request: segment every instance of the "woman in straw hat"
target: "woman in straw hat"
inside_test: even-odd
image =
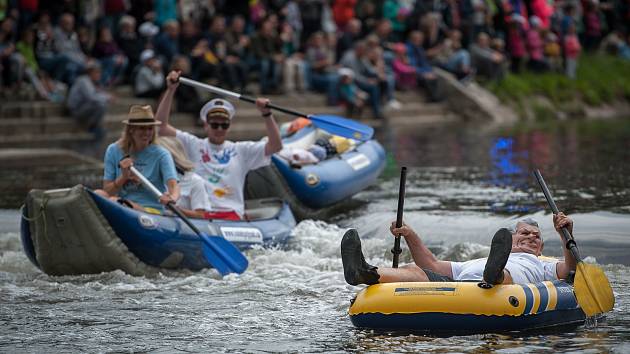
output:
[[[198,174],[194,172],[194,164],[187,158],[182,145],[177,139],[170,137],[162,137],[158,139],[157,144],[165,148],[171,153],[179,179],[180,195],[176,205],[186,216],[196,218],[204,218],[211,209],[210,201],[205,188],[205,182]]]
[[[177,201],[180,194],[177,175],[171,154],[164,148],[155,144],[157,137],[157,131],[156,127],[162,123],[155,119],[151,107],[135,105],[130,108],[128,119],[122,121],[125,125],[120,139],[108,146],[105,156],[105,161],[103,190],[97,190],[98,194],[108,197],[119,197],[131,202],[132,206],[137,209],[148,211],[155,209],[162,212],[164,204]],[[139,180],[129,169],[132,165],[159,190],[163,193],[158,202],[152,193],[141,184]]]

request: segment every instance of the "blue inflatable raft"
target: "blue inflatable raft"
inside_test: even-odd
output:
[[[29,193],[22,215],[21,236],[25,252],[31,261],[47,274],[58,275],[97,273],[119,269],[131,274],[140,275],[159,272],[165,269],[177,270],[184,269],[195,271],[211,267],[202,253],[202,242],[196,234],[176,216],[150,214],[128,208],[99,196],[83,186],[76,186],[72,188],[45,191],[34,190]],[[245,249],[255,246],[266,246],[281,245],[287,242],[295,225],[295,220],[287,204],[278,199],[249,200],[246,205],[246,220],[234,221],[191,219],[197,228],[208,235],[224,237],[240,249]]]
[[[277,154],[272,157],[272,165],[249,173],[245,191],[247,198],[277,197],[287,201],[298,220],[309,218],[322,218],[328,216],[340,202],[346,200],[375,182],[384,168],[386,161],[386,156],[383,147],[374,139],[362,142],[350,139],[350,147],[345,151],[313,164],[299,165],[294,164]],[[309,125],[290,136],[283,139],[284,148],[294,148],[307,149],[319,139],[332,137],[325,132]]]

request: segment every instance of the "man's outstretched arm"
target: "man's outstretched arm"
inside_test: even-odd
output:
[[[440,260],[426,247],[416,232],[404,223],[402,227],[398,228],[395,227],[395,222],[393,222],[389,229],[394,236],[399,235],[404,237],[412,255],[414,262],[418,267],[431,270],[439,274],[452,277],[452,273],[451,262]]]
[[[562,227],[566,227],[571,235],[573,231],[573,221],[567,216],[561,212],[553,216],[554,227],[560,236],[562,241],[564,257],[564,260],[559,262],[556,266],[556,272],[559,279],[566,279],[571,271],[575,271],[576,267],[576,261],[572,254],[570,250],[566,248],[564,240],[561,235],[561,231]]]
[[[159,126],[159,136],[176,136],[176,129],[168,123],[169,121],[173,98],[176,90],[179,84],[180,71],[172,71],[166,76],[167,87],[166,91],[163,93],[156,112],[156,119],[163,123]]]

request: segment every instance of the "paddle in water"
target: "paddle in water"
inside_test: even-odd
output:
[[[397,211],[396,228],[402,227],[403,221],[403,214],[405,194],[405,189],[407,168],[402,166],[401,171],[399,190]],[[395,238],[394,247],[391,251],[393,254],[393,268],[398,268],[399,256],[402,252],[400,245],[401,236],[397,235]]]
[[[291,115],[299,117],[307,117],[315,126],[332,134],[361,141],[366,141],[372,138],[374,131],[372,127],[356,121],[334,115],[308,115],[297,111],[282,107],[269,103],[268,108],[282,112]],[[180,76],[179,81],[183,84],[202,89],[222,96],[240,100],[255,104],[256,99],[251,97],[246,96],[227,90],[186,78]]]
[[[169,209],[183,220],[200,238],[203,242],[203,246],[202,251],[208,262],[223,276],[230,273],[242,273],[248,268],[248,260],[234,245],[224,238],[220,236],[210,236],[202,232],[175,206],[172,201],[166,205]],[[132,165],[131,170],[140,180],[143,185],[148,189],[158,198],[163,194]]]
[[[571,253],[576,261],[576,272],[574,282],[574,291],[579,305],[588,317],[610,311],[614,305],[614,295],[607,277],[601,268],[593,264],[588,264],[583,262],[579,253],[576,243],[568,229],[563,226],[561,233],[566,247]],[[543,178],[539,170],[535,170],[534,174],[554,215],[558,215],[559,211]]]

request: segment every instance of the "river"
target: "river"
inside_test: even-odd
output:
[[[388,166],[377,184],[354,197],[352,207],[325,221],[302,221],[293,232],[293,239],[285,249],[249,250],[250,268],[242,275],[219,279],[215,271],[167,273],[152,277],[131,276],[119,271],[93,275],[52,277],[42,273],[24,256],[19,239],[17,209],[0,209],[0,352],[346,352],[486,352],[630,352],[630,274],[630,162],[630,119],[609,121],[577,121],[525,125],[507,128],[487,124],[423,125],[412,128],[382,127],[376,135],[389,151]],[[547,255],[560,255],[561,245],[542,195],[530,173],[533,168],[540,168],[560,207],[575,219],[575,237],[586,260],[598,263],[607,274],[615,292],[616,304],[605,321],[576,328],[533,332],[439,337],[415,334],[376,332],[354,328],[347,314],[350,300],[360,288],[345,284],[338,247],[345,228],[356,227],[361,235],[367,260],[378,266],[390,266],[392,241],[387,225],[396,217],[399,166],[409,167],[404,220],[418,231],[434,252],[444,259],[465,260],[486,254],[493,231],[523,216],[531,216],[540,221]],[[405,249],[401,261],[410,261],[409,252]]]

